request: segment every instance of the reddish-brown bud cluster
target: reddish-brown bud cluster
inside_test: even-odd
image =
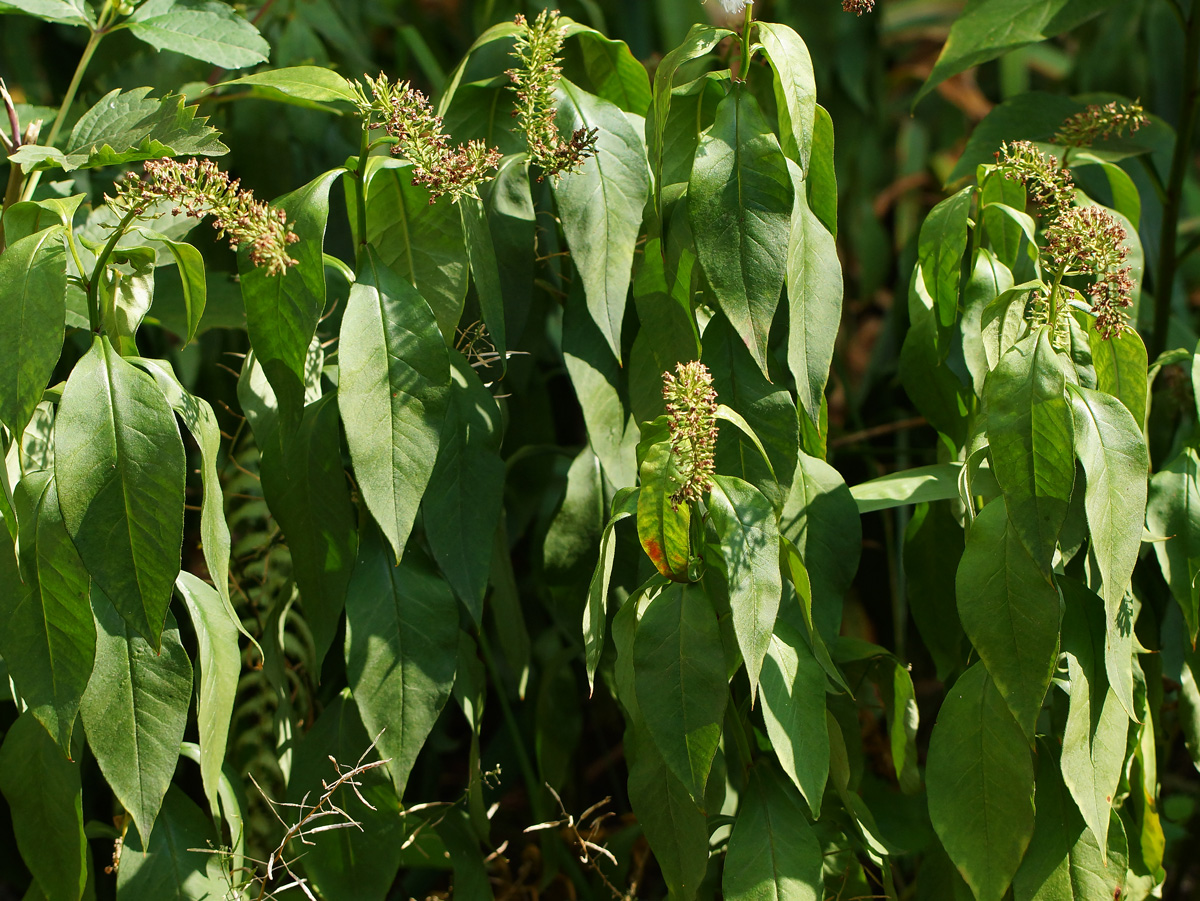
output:
[[[843,0],[842,6],[844,11],[848,12],[852,12],[859,16],[863,15],[864,13],[873,11],[876,0]]]

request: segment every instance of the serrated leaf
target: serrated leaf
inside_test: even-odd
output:
[[[351,457],[363,499],[388,540],[397,559],[401,558],[436,460],[451,392],[451,370],[448,352],[430,307],[411,285],[388,268],[368,244],[343,316],[339,344],[339,404]]]
[[[159,651],[139,636],[132,633],[107,597],[94,584],[91,598],[97,626],[97,646],[94,672],[83,698],[81,713],[89,746],[115,796],[131,815],[144,842],[151,837],[153,826],[175,770],[186,725],[192,689],[192,669],[173,616],[168,611]]]
[[[152,378],[120,357],[106,336],[95,336],[90,351],[76,365],[66,383],[55,424],[55,472],[63,521],[92,579],[134,631],[156,647],[180,562],[183,531],[185,460],[183,446],[173,412]]]
[[[0,6],[0,13],[15,11],[24,13],[49,22],[90,27],[95,25],[95,16],[86,0],[5,0]]]

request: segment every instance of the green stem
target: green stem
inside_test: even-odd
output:
[[[1154,325],[1148,348],[1150,359],[1155,359],[1166,347],[1173,286],[1179,260],[1176,246],[1184,183],[1191,160],[1191,150],[1196,123],[1198,88],[1200,81],[1200,8],[1193,8],[1187,19],[1186,36],[1183,69],[1185,80],[1181,97],[1176,141],[1174,146],[1165,204],[1163,208],[1159,259],[1154,283],[1155,305]]]
[[[105,267],[117,244],[137,215],[137,211],[131,211],[121,221],[111,236],[98,257],[87,287],[87,295],[90,325],[94,333],[98,333],[102,330],[103,318],[101,314],[98,293]]]
[[[751,57],[750,48],[750,33],[753,22],[753,6],[750,2],[745,5],[745,14],[741,42],[741,62],[739,74],[741,82],[746,82],[748,79],[749,65]]]
[[[1064,264],[1061,269],[1058,270],[1048,299],[1048,322],[1052,325],[1057,321],[1058,297],[1062,281],[1066,274],[1068,265]]]

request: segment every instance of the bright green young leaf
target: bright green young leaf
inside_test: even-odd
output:
[[[222,598],[213,587],[186,571],[181,571],[175,584],[189,614],[197,639],[200,676],[197,709],[202,782],[210,809],[215,815],[218,809],[218,789],[242,663],[238,642],[238,621],[231,617]]]
[[[814,424],[819,422],[822,398],[828,377],[841,315],[843,286],[840,263],[834,238],[808,206],[798,166],[790,161],[788,165],[795,191],[787,259],[787,290],[789,310],[788,365],[795,380],[799,402]]]
[[[397,559],[401,558],[436,460],[451,391],[451,379],[448,352],[430,307],[410,284],[390,270],[368,244],[343,317],[339,345],[339,405],[358,484],[366,505],[386,536]]]
[[[1149,453],[1139,425],[1124,404],[1110,395],[1071,384],[1068,388],[1075,422],[1076,452],[1086,476],[1085,506],[1090,536],[1090,546],[1102,579],[1101,591],[1107,616],[1106,667],[1110,683],[1129,716],[1135,720],[1131,663],[1133,635],[1132,608],[1126,594],[1139,551],[1147,499],[1147,474],[1150,466]]]
[[[147,843],[134,832],[129,833],[124,844],[117,876],[117,890],[124,901],[184,901],[195,898],[222,898],[229,886],[220,873],[221,860],[207,850],[216,843],[211,820],[180,788],[172,786],[165,797],[155,831]]]
[[[9,727],[0,750],[0,787],[11,813],[17,848],[47,901],[81,901],[87,880],[89,854],[84,832],[80,764],[69,761],[31,712],[25,712]]]
[[[930,742],[926,771],[929,812],[934,829],[953,862],[980,901],[1001,901],[1028,847],[1034,828],[1034,771],[1027,739],[982,664],[975,664],[954,683],[943,703]]]
[[[779,532],[775,513],[767,499],[750,484],[733,476],[715,475],[707,503],[709,515],[716,533],[720,555],[714,563],[722,569],[728,586],[733,625],[750,683],[751,699],[756,695],[760,671],[770,643],[782,594],[782,579],[779,566]]]
[[[613,531],[617,522],[637,514],[639,489],[628,488],[620,490],[613,501],[611,516],[602,533],[599,559],[589,585],[587,601],[584,609],[583,624],[586,664],[590,695],[594,688],[595,675],[603,650],[607,618],[609,582],[615,557],[616,547]]]
[[[131,629],[157,647],[174,580],[179,571],[183,529],[185,465],[183,446],[172,410],[153,379],[120,357],[106,337],[96,336],[87,355],[79,361],[67,381],[55,423],[55,474],[63,520],[93,581],[111,600]]]
[[[330,170],[301,188],[277,199],[273,205],[285,213],[299,239],[287,252],[298,262],[284,273],[272,276],[250,262],[248,248],[239,252],[238,265],[247,320],[247,331],[257,359],[278,398],[281,414],[289,432],[297,426],[303,405],[309,347],[326,302],[325,267],[323,257],[323,243],[328,214],[329,187],[342,170]]]
[[[850,490],[860,514],[901,506],[957,498],[959,493],[958,482],[962,464],[956,461],[913,468],[879,477],[853,486]]]
[[[1165,465],[1150,481],[1146,515],[1146,526],[1152,534],[1167,539],[1154,542],[1154,550],[1164,577],[1182,611],[1190,643],[1195,643],[1200,622],[1200,546],[1200,456],[1194,448],[1187,448]]]
[[[1013,276],[1008,267],[986,248],[981,248],[977,253],[974,268],[963,290],[962,338],[964,362],[971,375],[975,395],[983,397],[986,376],[990,369],[987,352],[983,345],[982,318],[987,305],[1013,285]]]
[[[57,168],[69,171],[185,155],[217,156],[228,152],[228,148],[219,141],[219,133],[207,124],[207,117],[196,117],[197,106],[184,106],[184,97],[170,94],[161,98],[147,97],[152,88],[141,87],[128,91],[112,90],[80,117],[67,140],[65,151],[38,145],[25,145],[12,156],[26,172]]]
[[[564,55],[564,77],[576,84],[589,89],[591,93],[614,104],[625,112],[644,117],[648,112],[651,102],[650,84],[645,66],[634,57],[625,42],[611,39],[595,29],[566,19],[564,26],[564,40],[576,39]],[[578,52],[572,52],[573,46]]]
[[[447,343],[452,343],[460,321],[467,289],[470,252],[464,233],[463,214],[446,200],[431,204],[428,188],[412,183],[412,166],[393,159],[383,159],[370,177],[367,205],[367,238],[382,264],[411,283],[434,311],[440,331]],[[347,179],[347,199],[353,223],[355,197]]]
[[[319,103],[355,103],[356,96],[347,80],[332,70],[321,66],[297,66],[263,71],[219,83],[213,87],[218,88],[236,85],[246,85],[257,91],[256,95],[285,102],[301,101]]]
[[[149,837],[177,764],[191,697],[193,672],[173,616],[168,612],[160,650],[131,631],[110,602],[94,584],[91,598],[97,626],[97,645],[94,672],[83,697],[81,713],[88,743],[114,795],[131,815],[144,842]]]
[[[336,393],[330,393],[309,405],[295,434],[282,445],[277,438],[267,443],[260,464],[263,490],[271,512],[282,529],[290,551],[295,582],[300,592],[305,618],[311,628],[319,665],[332,643],[340,620],[357,546],[355,518],[342,461]]]
[[[975,187],[969,186],[936,205],[926,218],[921,228],[918,251],[920,269],[928,295],[932,297],[939,327],[945,329],[953,325],[958,313],[960,276],[963,254],[966,250],[968,235],[968,219]]]
[[[661,574],[676,581],[687,581],[690,550],[690,525],[691,505],[684,501],[675,506],[671,498],[683,483],[668,441],[662,441],[652,446],[640,468],[640,488],[637,504],[637,521],[639,540],[647,555]]]
[[[759,764],[752,771],[748,789],[741,799],[739,810],[730,836],[722,880],[723,896],[731,901],[822,901],[824,896],[822,848],[803,808],[802,800],[791,785],[767,764]]]
[[[1099,598],[1073,580],[1063,578],[1060,582],[1066,604],[1062,648],[1067,660],[1067,673],[1070,683],[1068,716],[1063,734],[1061,769],[1063,779],[1099,847],[1106,849],[1113,803],[1124,768],[1129,721],[1105,673],[1105,623]]]
[[[1031,291],[1043,287],[1041,281],[1029,281],[1006,289],[986,305],[980,317],[979,328],[989,370],[996,369],[1007,352],[1021,339],[1027,336],[1030,322],[1024,317]]]
[[[457,595],[463,600],[476,622],[480,621],[491,558],[479,550],[490,545],[499,523],[503,502],[505,467],[499,455],[503,426],[498,405],[465,358],[451,349],[449,401],[435,462],[422,502],[424,530],[435,560]],[[412,473],[411,465],[403,473]]]
[[[1023,232],[1021,227],[1011,216],[1006,214],[1006,209],[1023,212],[1026,204],[1025,186],[1016,180],[1008,178],[1001,171],[993,171],[984,177],[980,187],[980,207],[983,224],[991,250],[1002,265],[1011,270],[1018,264]]]
[[[18,11],[53,23],[90,27],[95,25],[95,16],[86,0],[5,0],[3,6],[8,7],[0,12]]]
[[[384,767],[375,767],[358,776],[358,792],[374,809],[364,806],[351,786],[343,786],[333,795],[332,802],[362,825],[362,829],[346,828],[327,831],[309,837],[313,844],[305,847],[304,869],[326,901],[383,901],[397,874],[405,829],[399,813],[399,803]],[[340,772],[355,765],[367,751],[371,741],[348,691],[338,696],[325,710],[297,746],[288,789],[288,800],[296,804],[307,795],[310,803],[323,792],[322,784],[332,784],[339,776],[331,757],[338,762]],[[364,763],[380,759],[375,752]]]
[[[472,193],[459,198],[458,204],[462,218],[467,253],[478,297],[481,314],[487,329],[487,338],[498,355],[502,369],[507,365],[507,352],[504,297],[496,251],[483,203]]]
[[[718,302],[764,374],[768,374],[767,357],[768,336],[788,269],[789,226],[794,203],[793,188],[785,157],[774,134],[751,92],[741,83],[733,83],[726,98],[718,105],[714,124],[698,145],[688,188],[688,209],[698,257]]]
[[[829,741],[825,711],[826,677],[804,637],[781,619],[770,639],[760,678],[760,687],[764,722],[777,758],[784,771],[804,796],[815,820],[820,816],[822,798],[829,772]]]
[[[59,745],[64,755],[70,756],[72,734],[80,703],[92,671],[96,648],[96,630],[88,601],[89,577],[62,523],[56,487],[48,472],[25,476],[33,491],[27,520],[19,503],[21,564],[19,571],[10,547],[0,548],[0,577],[3,581],[3,598],[0,602],[0,650],[23,702]]]
[[[127,24],[132,34],[159,50],[173,51],[227,69],[238,69],[267,61],[271,48],[252,23],[238,14],[227,4],[210,0],[176,0],[164,9],[164,3],[143,3]]]
[[[810,54],[802,38],[787,25],[759,21],[757,35],[774,75],[773,86],[780,122],[781,145],[785,154],[800,166],[804,177],[808,175],[816,109],[816,85]]]
[[[643,139],[624,112],[610,102],[590,94],[564,79],[557,90],[558,113],[557,124],[561,134],[571,134],[581,128],[598,129],[597,155],[575,171],[563,175],[551,183],[562,227],[585,291],[588,310],[618,361],[621,357],[621,329],[642,213],[650,188]]]
[[[81,202],[87,195],[82,193],[66,197],[50,197],[35,201],[20,201],[10,204],[3,212],[3,231],[6,243],[11,246],[23,238],[56,225],[70,226]]]
[[[1146,348],[1139,334],[1134,329],[1121,329],[1110,339],[1105,340],[1093,328],[1088,333],[1093,363],[1096,371],[1098,389],[1121,400],[1129,410],[1139,427],[1145,422],[1147,402],[1147,373],[1148,365]]]
[[[163,243],[173,256],[177,265],[180,277],[187,324],[187,334],[181,336],[185,344],[190,343],[195,336],[205,309],[207,300],[207,290],[204,261],[200,251],[190,244],[163,239]]]
[[[987,378],[988,436],[994,473],[1003,491],[1010,523],[1038,566],[1049,574],[1060,530],[1064,522],[1074,482],[1073,424],[1070,404],[1065,395],[1066,377],[1045,328],[1014,344]]]
[[[1013,880],[1013,901],[1087,901],[1119,898],[1124,888],[1127,864],[1126,838],[1119,817],[1113,811],[1106,856],[1086,826],[1066,788],[1059,770],[1059,750],[1056,742],[1043,738],[1038,741],[1036,790],[1035,794],[1036,824],[1029,850]]]
[[[0,257],[0,354],[6,362],[0,369],[0,420],[11,432],[22,433],[39,401],[61,353],[66,305],[67,267],[62,226],[53,226],[10,243]]]
[[[702,803],[705,787],[719,741],[728,692],[718,622],[711,603],[700,585],[675,583],[666,587],[649,603],[638,624],[633,646],[634,682],[638,707],[650,736],[670,770],[684,783],[696,803]]]
[[[347,593],[346,610],[347,618],[346,655],[347,677],[367,733],[378,737],[377,748],[388,763],[397,797],[402,797],[412,766],[451,692],[455,674],[458,639],[458,603],[449,585],[416,553],[396,563],[379,530],[368,521],[360,535],[358,557]]]
[[[1031,740],[1057,658],[1061,612],[1058,591],[1025,550],[1008,519],[1003,502],[992,501],[975,517],[957,572],[957,609],[964,630],[983,662],[993,682],[1027,737]]]

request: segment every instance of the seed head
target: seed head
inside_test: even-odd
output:
[[[1060,128],[1053,140],[1055,144],[1076,147],[1090,146],[1098,140],[1106,140],[1113,136],[1122,137],[1127,129],[1131,134],[1149,122],[1139,101],[1130,102],[1114,101],[1103,105],[1089,105],[1086,110],[1069,117]]]
[[[997,168],[1005,178],[1021,182],[1034,202],[1048,218],[1053,219],[1074,203],[1074,188],[1071,174],[1060,166],[1057,157],[1040,152],[1033,143],[1025,140],[1002,144],[996,155]]]
[[[863,13],[872,11],[875,4],[875,0],[843,0],[842,6],[844,11],[848,12],[852,12],[861,17]]]
[[[672,508],[677,509],[681,503],[696,501],[711,489],[717,433],[716,417],[717,413],[716,395],[709,370],[699,361],[677,364],[675,376],[668,372],[663,373],[663,393],[669,418],[671,450],[683,479],[681,486],[671,497]]]
[[[1134,285],[1131,275],[1131,266],[1127,265],[1126,229],[1107,209],[1093,207],[1072,207],[1064,211],[1047,229],[1047,253],[1060,268],[1092,277],[1093,282],[1088,291],[1096,318],[1095,329],[1107,340],[1125,325],[1126,319],[1123,309],[1131,305]]]

